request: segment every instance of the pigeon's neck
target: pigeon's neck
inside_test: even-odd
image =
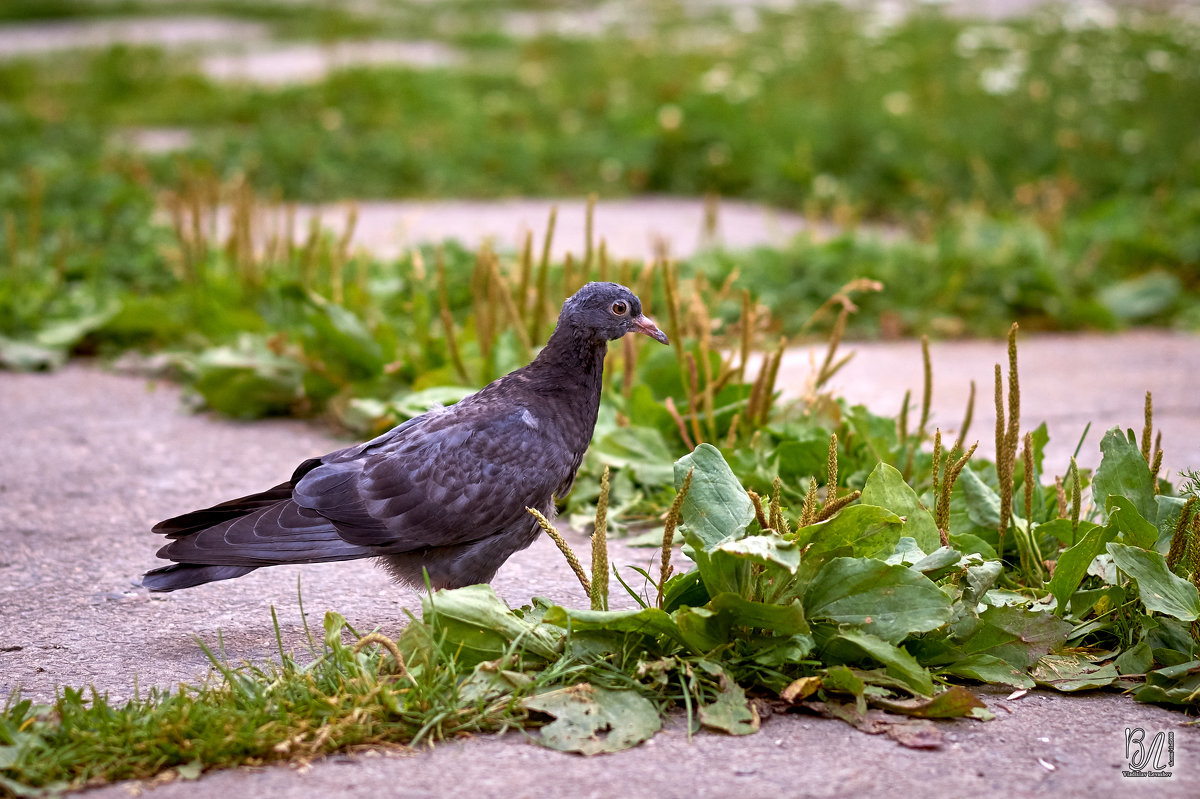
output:
[[[602,380],[604,360],[607,352],[607,340],[597,340],[590,333],[575,327],[559,325],[554,331],[546,345],[530,366],[542,379],[571,392],[575,396],[584,395],[590,397],[594,394],[596,404],[598,404]]]
[[[597,416],[602,387],[604,361],[607,351],[607,340],[598,340],[578,328],[560,325],[554,332],[546,346],[526,369],[528,376],[536,387],[535,391],[548,401],[561,400],[561,413],[574,419],[580,435],[584,437],[580,445],[585,448],[590,440]]]

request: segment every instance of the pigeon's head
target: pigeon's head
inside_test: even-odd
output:
[[[622,285],[609,282],[590,282],[565,301],[559,319],[559,325],[566,323],[578,329],[590,332],[599,340],[615,340],[631,332],[642,333],[664,344],[668,344],[668,338],[651,320],[643,314],[640,300],[631,290]]]

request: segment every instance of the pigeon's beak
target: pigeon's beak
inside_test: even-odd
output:
[[[639,315],[631,320],[633,330],[644,334],[658,341],[663,344],[669,344],[668,337],[657,327],[653,321],[644,315]]]

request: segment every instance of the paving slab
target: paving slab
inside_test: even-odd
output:
[[[587,200],[580,198],[520,198],[489,200],[381,200],[353,202],[355,223],[350,245],[383,258],[395,258],[416,245],[456,240],[472,250],[486,243],[499,251],[520,252],[529,233],[533,236],[535,255],[540,254],[552,208],[557,210],[551,253],[556,261],[571,253],[578,261],[586,249]],[[594,247],[603,242],[610,257],[641,262],[665,250],[670,257],[686,258],[705,248],[717,246],[738,250],[759,246],[782,246],[805,231],[826,238],[839,230],[830,223],[810,221],[800,214],[754,202],[720,200],[714,217],[704,199],[661,195],[596,201],[594,208]],[[319,206],[297,205],[294,228],[298,242],[303,240],[313,219],[337,237],[345,230],[352,210],[349,202]],[[284,230],[285,210],[269,208],[263,218],[263,231]],[[228,225],[226,214],[218,219],[218,236],[225,235]],[[886,229],[880,235],[895,235]]]

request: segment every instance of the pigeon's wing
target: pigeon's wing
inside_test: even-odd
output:
[[[485,538],[522,521],[527,505],[545,511],[555,491],[568,482],[578,461],[549,419],[544,421],[524,406],[499,405],[491,406],[461,406],[427,415],[422,423],[365,449],[352,458],[333,458],[303,476],[293,491],[294,501],[332,521],[346,542],[394,553],[458,544]]]
[[[259,566],[287,563],[306,563],[345,560],[370,556],[373,552],[344,540],[330,521],[315,511],[301,507],[289,499],[285,499],[172,541],[159,550],[159,557],[176,561],[214,565]]]

